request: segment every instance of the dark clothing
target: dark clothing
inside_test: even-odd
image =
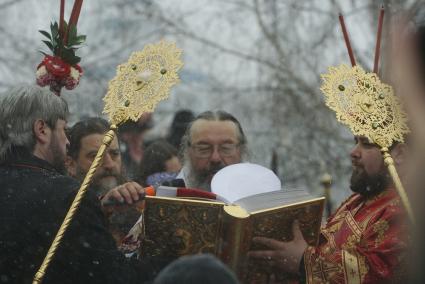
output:
[[[174,179],[170,181],[167,181],[160,184],[164,186],[179,187],[186,187],[185,183],[183,179],[177,178],[179,179]]]
[[[132,159],[128,150],[124,144],[124,142],[121,142],[121,148],[126,150],[121,150],[121,156],[122,162],[124,166],[125,172],[126,177],[130,180],[135,180],[139,177],[140,173],[140,164],[139,164]]]
[[[50,164],[31,155],[27,154],[25,158],[13,158],[0,166],[0,282],[11,283],[31,283],[34,275],[40,266],[53,239],[56,234],[79,187],[79,183],[70,177],[64,176],[55,171]],[[46,273],[43,284],[52,283],[141,283],[151,276],[146,274],[156,272],[151,267],[143,266],[140,262],[134,263],[117,251],[114,241],[107,229],[107,224],[100,207],[99,202],[92,191],[88,190],[69,227]]]

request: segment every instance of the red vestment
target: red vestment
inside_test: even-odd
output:
[[[406,249],[407,220],[399,198],[394,189],[385,191],[372,199],[367,199],[358,194],[354,194],[346,200],[328,220],[327,224],[322,229],[318,247],[308,247],[304,255],[304,261],[307,283],[384,283],[397,282],[404,277],[402,262]]]

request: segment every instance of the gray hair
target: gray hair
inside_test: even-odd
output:
[[[0,161],[4,161],[8,155],[17,147],[21,148],[29,152],[33,152],[36,142],[33,131],[34,122],[39,119],[43,120],[51,129],[55,128],[57,120],[61,119],[66,120],[69,113],[67,104],[65,100],[55,95],[48,90],[35,85],[19,85],[0,95]]]
[[[194,123],[199,120],[218,121],[232,121],[236,126],[238,130],[238,136],[240,148],[242,159],[247,158],[249,155],[247,147],[247,140],[241,125],[239,121],[231,114],[225,111],[221,110],[217,110],[213,111],[206,111],[199,114],[189,125],[186,130],[185,134],[182,139],[181,146],[181,151],[180,155],[184,158],[187,149],[191,144],[191,129]]]

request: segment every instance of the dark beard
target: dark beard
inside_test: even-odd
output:
[[[390,183],[389,177],[385,168],[379,173],[375,175],[369,175],[362,169],[357,169],[357,168],[353,170],[350,181],[350,187],[352,191],[358,193],[366,198],[370,198],[375,196],[387,189]]]
[[[67,172],[65,164],[65,157],[62,153],[60,149],[59,144],[55,136],[53,134],[50,146],[51,147],[52,157],[52,165],[56,171],[65,176]]]

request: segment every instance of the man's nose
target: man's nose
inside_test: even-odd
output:
[[[108,153],[106,153],[103,158],[102,163],[102,167],[108,169],[112,169],[114,165],[114,163],[111,157]]]
[[[212,155],[211,153],[210,161],[215,162],[219,162],[221,161],[221,157],[219,152],[218,147],[214,147],[213,150]]]
[[[358,144],[356,144],[353,148],[350,153],[350,157],[354,159],[357,158],[361,157],[360,156],[360,148]]]

